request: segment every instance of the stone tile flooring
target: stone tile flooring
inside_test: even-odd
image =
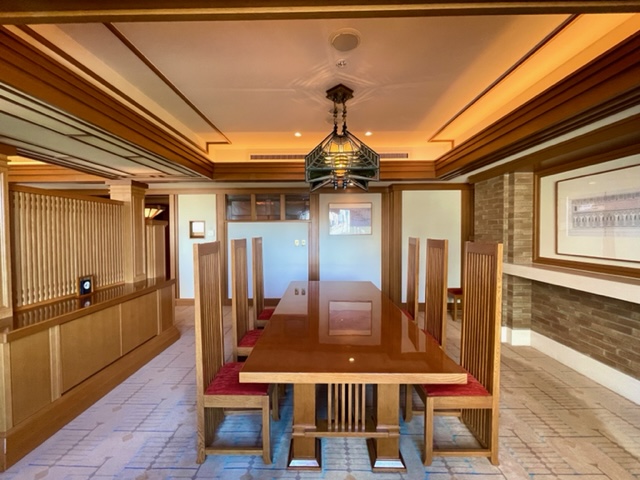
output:
[[[281,421],[272,423],[273,465],[264,465],[260,456],[210,456],[202,466],[195,462],[194,358],[193,307],[177,307],[177,320],[182,336],[178,341],[18,463],[0,475],[0,479],[33,480],[66,479],[215,479],[234,480],[271,479],[380,480],[419,479],[441,480],[448,479],[532,479],[611,480],[640,479],[640,406],[625,399],[532,348],[502,345],[500,466],[493,466],[484,458],[436,458],[432,466],[425,468],[420,461],[423,421],[419,414],[410,423],[402,423],[401,448],[407,467],[407,473],[371,473],[365,441],[361,439],[322,439],[323,470],[319,472],[287,471],[286,461],[291,430],[291,397],[284,400]],[[440,417],[436,419],[436,442],[465,442],[471,437],[456,418]],[[259,440],[259,431],[251,417],[235,415],[228,417],[223,426],[225,432],[239,439]],[[448,321],[448,352],[457,357],[455,345],[459,340],[459,322]],[[229,339],[229,315],[228,311],[225,317]]]

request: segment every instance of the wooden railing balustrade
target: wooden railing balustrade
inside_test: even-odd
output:
[[[94,275],[94,289],[124,282],[123,245],[122,233],[123,217],[123,203],[119,201],[17,186],[11,186],[10,193],[12,259],[14,304],[16,308],[37,304],[76,295],[79,276]]]

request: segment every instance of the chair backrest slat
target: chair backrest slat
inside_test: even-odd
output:
[[[219,240],[214,242],[194,244],[194,258],[195,344],[196,358],[197,390],[198,395],[203,395],[205,390],[224,363],[224,336],[222,322],[223,317],[221,253]]]
[[[448,240],[427,239],[426,258],[425,308],[425,321],[424,326],[425,330],[437,340],[441,346],[444,345],[446,330],[447,300],[448,264]]]
[[[406,311],[412,316],[414,320],[417,320],[419,301],[418,285],[419,283],[419,239],[414,237],[410,237],[408,244],[407,274],[406,295]]]
[[[231,293],[233,322],[235,327],[232,331],[234,349],[238,345],[238,341],[249,331],[255,329],[250,313],[248,299],[248,272],[247,249],[247,243],[246,239],[232,239],[231,244]]]
[[[252,237],[252,273],[253,307],[253,319],[254,325],[256,325],[257,317],[265,309],[264,288],[263,252],[263,242],[262,237]]]
[[[460,357],[461,365],[465,368],[494,395],[498,394],[500,359],[500,340],[502,289],[502,244],[466,242],[463,281],[464,300],[461,333],[461,350]]]

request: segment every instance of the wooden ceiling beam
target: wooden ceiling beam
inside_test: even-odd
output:
[[[66,23],[155,21],[236,20],[271,19],[342,18],[429,16],[549,14],[606,13],[640,12],[640,0],[577,0],[549,1],[545,0],[497,2],[475,1],[426,1],[412,0],[395,3],[387,0],[370,0],[366,3],[356,0],[317,2],[310,0],[277,1],[249,0],[242,1],[204,0],[157,0],[152,7],[146,0],[130,0],[126,2],[107,0],[99,2],[84,0],[59,0],[55,2],[44,0],[21,1],[17,0],[6,0],[0,3],[0,24]]]

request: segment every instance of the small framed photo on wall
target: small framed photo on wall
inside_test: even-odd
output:
[[[190,238],[205,238],[205,221],[189,221],[189,234]]]

